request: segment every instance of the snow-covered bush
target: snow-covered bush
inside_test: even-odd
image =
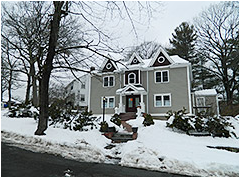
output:
[[[169,111],[168,114],[168,120],[166,124],[166,126],[173,129],[174,130],[179,130],[184,132],[190,135],[190,134],[199,133],[209,134],[214,137],[225,137],[227,138],[233,136],[237,137],[236,136],[235,132],[231,129],[234,129],[233,125],[226,119],[221,116],[217,116],[211,117],[212,116],[203,117],[199,115],[200,116],[187,116],[186,113],[186,109],[182,109],[184,110],[174,111],[175,112]]]
[[[102,121],[100,124],[100,131],[102,132],[106,132],[107,131],[109,126],[107,122],[106,121]]]
[[[11,117],[16,117],[20,118],[23,117],[26,118],[24,117],[36,118],[34,119],[38,118],[39,114],[38,115],[38,110],[34,108],[30,105],[20,104],[21,105],[12,106],[10,110],[9,109],[9,113],[8,116]]]
[[[144,119],[143,124],[145,126],[155,125],[154,124],[154,122],[152,116],[149,114],[145,114],[147,113],[143,114]]]
[[[118,126],[122,125],[121,124],[121,120],[119,115],[118,114],[114,114],[110,120],[112,122]]]

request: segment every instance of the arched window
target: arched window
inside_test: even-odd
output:
[[[128,80],[129,84],[135,84],[136,82],[136,74],[134,73],[130,73],[128,76]]]

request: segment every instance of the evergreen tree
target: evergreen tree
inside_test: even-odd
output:
[[[193,25],[189,25],[187,22],[183,22],[174,30],[175,34],[173,32],[172,34],[173,38],[169,40],[172,47],[172,48],[167,49],[169,55],[177,55],[186,60],[190,62],[192,66],[193,80],[192,87],[195,89],[199,89],[203,88],[203,84],[204,76],[201,74],[205,72],[203,67],[200,67],[207,61],[203,58],[201,58],[201,55],[197,54],[196,51],[195,46],[197,38],[197,35]]]

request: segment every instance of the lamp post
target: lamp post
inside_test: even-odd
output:
[[[104,95],[103,100],[103,121],[104,123],[105,115],[105,105],[106,99]]]

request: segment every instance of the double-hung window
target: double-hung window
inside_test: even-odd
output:
[[[106,95],[105,100],[104,102],[104,98],[103,96],[101,100],[102,104],[101,105],[103,109],[103,105],[105,102],[105,108],[114,108],[115,106],[115,97],[113,96],[107,96]]]
[[[114,76],[105,76],[103,79],[103,86],[106,87],[113,87],[114,85]]]
[[[83,102],[85,101],[85,95],[84,94],[80,94],[80,101]]]
[[[155,74],[155,83],[164,83],[169,82],[169,71],[167,70],[163,70],[165,71],[156,71]]]
[[[154,106],[157,107],[170,107],[171,105],[171,94],[155,94],[154,97]]]

